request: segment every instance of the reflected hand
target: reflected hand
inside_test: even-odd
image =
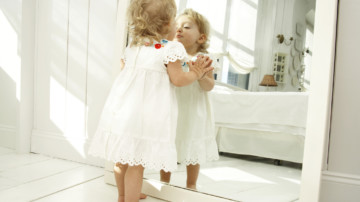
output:
[[[206,75],[206,73],[213,70],[215,68],[211,67],[212,61],[208,56],[206,56],[200,55],[195,62],[192,61],[188,62],[189,67],[190,71],[193,71],[196,75],[198,80],[202,78]]]

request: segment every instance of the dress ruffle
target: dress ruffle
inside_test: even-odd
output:
[[[188,57],[185,49],[183,45],[181,43],[174,41],[174,42],[167,44],[166,48],[165,46],[166,51],[164,51],[165,55],[164,53],[163,62],[164,64],[168,64],[170,62],[174,62],[178,60],[182,61],[183,60]]]
[[[203,163],[217,160],[220,158],[219,157],[216,140],[212,137],[207,137],[206,139],[186,140],[181,140],[176,142],[177,150],[178,151],[182,151],[177,154],[178,159],[178,162],[187,165],[203,164]]]
[[[128,164],[131,166],[141,165],[145,168],[156,170],[163,170],[167,172],[176,170],[177,166],[176,159],[176,151],[174,145],[171,145],[167,142],[161,143],[152,141],[148,139],[144,139],[133,137],[120,136],[120,135],[109,132],[98,132],[95,136],[92,143],[90,147],[89,154],[93,156],[102,158],[115,163]],[[165,155],[164,151],[168,151]]]

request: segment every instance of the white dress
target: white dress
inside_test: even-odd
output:
[[[165,64],[186,58],[186,52],[182,43],[163,40],[161,44],[157,44],[150,46],[127,47],[125,51],[125,65],[123,70],[119,74],[115,80],[104,107],[97,130],[95,134],[89,150],[89,154],[95,156],[103,158],[107,160],[124,164],[135,165],[141,165],[146,168],[157,170],[174,171],[177,167],[177,156],[175,144],[176,128],[178,111],[174,85],[170,81]]]
[[[176,88],[176,94],[178,101],[178,107],[179,111],[178,116],[176,142],[178,162],[188,165],[202,164],[209,161],[218,160],[219,156],[215,135],[215,127],[212,108],[207,92],[202,89],[197,81],[185,87]],[[188,72],[190,68],[186,65],[183,65],[183,71]]]

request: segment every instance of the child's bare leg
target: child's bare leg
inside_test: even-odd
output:
[[[124,199],[125,194],[124,187],[124,178],[126,171],[128,167],[127,163],[126,165],[125,165],[118,163],[115,166],[114,164],[114,169],[115,179],[118,190],[118,202],[124,202],[125,198]],[[145,194],[141,193],[140,194],[140,199],[145,199],[147,196]]]
[[[189,164],[191,165],[187,165],[187,182],[186,184],[187,188],[196,190],[196,183],[198,178],[200,167],[200,165],[199,164],[193,165]]]
[[[145,168],[140,165],[136,166],[129,166],[125,175],[125,188],[126,186],[125,193],[125,201],[128,202],[137,202],[139,201],[139,197],[141,193],[142,184],[143,180],[143,175],[144,169]]]
[[[160,170],[160,181],[163,182],[169,183],[170,181],[171,176],[171,172],[165,172],[164,170]]]
[[[147,195],[146,195],[142,193],[140,193],[140,197],[138,198],[143,199],[147,198]]]
[[[125,200],[124,196],[125,196],[124,182],[124,178],[126,171],[128,167],[127,163],[126,165],[118,163],[117,162],[114,166],[114,171],[115,179],[118,191],[118,202],[124,202]]]

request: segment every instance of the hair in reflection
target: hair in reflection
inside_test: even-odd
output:
[[[190,18],[198,26],[200,34],[204,34],[206,37],[206,41],[202,44],[200,45],[198,51],[196,52],[208,53],[207,48],[208,50],[209,44],[210,26],[209,22],[204,16],[190,8],[186,9],[178,16],[178,18],[181,16],[186,16]]]

